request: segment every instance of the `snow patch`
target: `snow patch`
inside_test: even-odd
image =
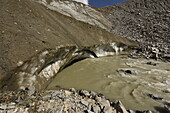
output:
[[[83,5],[86,4],[88,4],[88,0],[72,0],[75,1],[80,2],[84,4],[80,4],[70,1],[63,1],[53,0],[49,3],[46,2],[46,0],[38,0],[39,3],[42,4],[48,8],[46,9],[49,9],[55,11],[56,11],[62,14],[76,19],[77,20],[87,23],[92,25],[97,26],[103,29],[108,30],[110,29],[112,25],[101,13],[87,5]]]
[[[88,0],[72,0],[75,1],[80,2],[84,4],[88,5]]]

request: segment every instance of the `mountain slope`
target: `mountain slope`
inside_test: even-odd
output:
[[[26,63],[27,72],[29,69],[28,76],[30,78],[30,73],[37,69],[37,68],[41,69],[45,67],[39,67],[43,61],[41,59],[42,56],[41,51],[44,56],[44,51],[48,49],[54,49],[56,52],[56,48],[68,46],[75,46],[77,49],[95,45],[115,42],[120,43],[131,46],[138,45],[132,41],[126,39],[109,32],[98,27],[93,26],[70,17],[64,15],[55,11],[50,10],[45,6],[34,1],[30,0],[0,0],[1,9],[0,10],[0,52],[0,79],[4,78],[4,76],[9,76],[15,74],[18,69],[25,65],[25,62],[30,63],[27,65]],[[62,48],[60,52],[53,53],[52,56],[61,56],[66,54],[62,52]],[[16,74],[17,78],[11,79],[11,84],[15,84],[14,79],[15,81],[18,77],[25,76],[22,74]],[[49,65],[48,61],[52,62],[57,59],[55,57],[52,61],[51,56],[45,63],[44,65]],[[72,48],[67,48],[63,51],[67,54],[68,50],[72,50]],[[40,64],[37,63],[34,57],[40,60]],[[28,65],[33,68],[28,69]],[[38,57],[35,55],[41,55]],[[24,71],[23,70],[24,67],[20,70]],[[34,63],[36,67],[33,66]],[[73,51],[68,51],[71,52]],[[49,57],[44,57],[47,58]]]
[[[165,59],[170,61],[170,32],[170,1],[168,0],[130,0],[128,1],[114,6],[110,6],[99,9],[98,10],[102,12],[105,16],[107,18],[112,22],[112,29],[111,31],[116,33],[120,35],[131,39],[136,40],[140,43],[141,48],[139,52],[139,56],[144,56],[148,58],[158,58]]]
[[[89,6],[78,2],[74,2],[71,0],[34,0],[36,1],[41,4],[42,4],[47,7],[47,8],[51,10],[56,11],[62,14],[76,19],[77,20],[87,23],[92,25],[97,26],[108,31],[110,30],[112,25],[111,24],[101,13]]]

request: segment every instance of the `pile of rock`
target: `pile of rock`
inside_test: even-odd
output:
[[[90,92],[85,90],[76,91],[76,90],[72,88],[73,89],[67,90],[60,89],[58,90],[49,90],[38,92],[36,92],[29,96],[28,94],[28,90],[11,91],[3,92],[0,93],[0,113],[21,113],[38,112],[63,113],[61,112],[71,113],[75,113],[79,112],[80,113],[82,112],[89,113],[135,113],[134,111],[130,110],[126,110],[122,103],[120,101],[114,102],[116,103],[111,102],[104,97],[104,96],[100,94],[96,94],[95,92],[91,91]],[[145,112],[140,112],[143,113],[150,113],[150,111],[143,111]]]
[[[137,52],[131,56],[142,57],[157,59],[161,59],[166,61],[170,61],[170,47],[169,43],[170,43],[169,39],[170,35],[170,31],[169,27],[170,23],[169,19],[170,17],[170,1],[168,0],[127,0],[129,1],[113,6],[109,6],[102,8],[97,9],[104,14],[103,15],[112,22],[112,27],[111,32],[113,32],[119,34],[119,35],[136,41],[140,43],[140,47]]]

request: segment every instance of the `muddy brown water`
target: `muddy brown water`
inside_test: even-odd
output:
[[[170,64],[164,62],[152,60],[142,59],[131,59],[125,56],[114,56],[112,57],[107,57],[90,59],[86,59],[82,61],[76,63],[65,69],[57,75],[48,87],[48,88],[52,88],[56,86],[59,86],[63,88],[72,88],[81,89],[92,90],[96,92],[104,94],[108,98],[113,101],[117,100],[121,100],[127,109],[138,110],[154,110],[156,106],[163,107],[165,102],[170,102]]]

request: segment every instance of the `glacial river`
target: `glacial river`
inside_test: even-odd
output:
[[[170,64],[165,62],[143,59],[131,59],[125,56],[115,56],[111,57],[107,57],[90,59],[86,59],[76,63],[68,67],[58,74],[51,83],[48,88],[53,88],[51,87],[59,86],[63,88],[70,88],[81,89],[92,90],[96,92],[104,94],[108,98],[113,101],[117,100],[121,100],[127,109],[138,110],[153,110],[159,107],[163,107],[165,103],[170,102]]]

